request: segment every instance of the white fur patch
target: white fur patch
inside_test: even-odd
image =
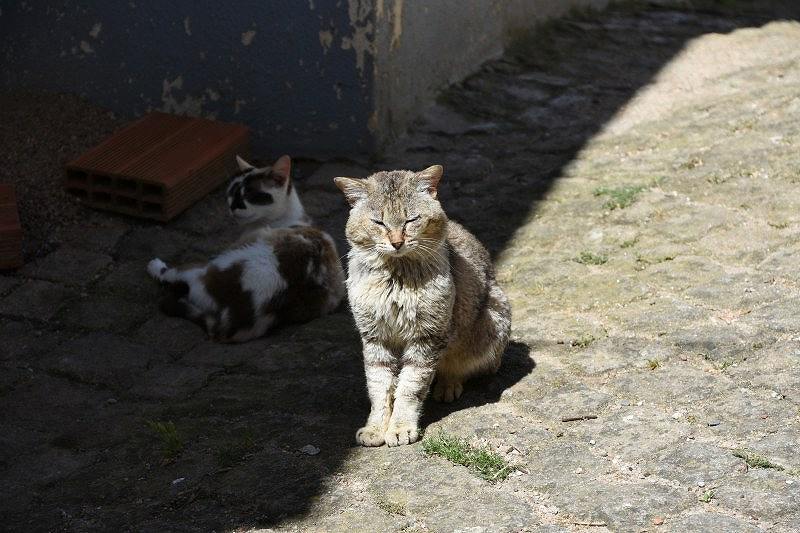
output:
[[[161,280],[164,273],[169,267],[163,261],[158,258],[155,258],[149,262],[147,266],[147,271],[149,275],[157,280]]]

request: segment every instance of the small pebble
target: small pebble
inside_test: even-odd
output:
[[[110,398],[106,400],[107,405],[108,404],[115,404],[119,401],[118,400],[114,398]]]
[[[644,402],[641,400],[637,402],[636,405],[638,406],[642,406]]]
[[[626,400],[624,400],[620,402],[621,407],[622,406],[630,406],[630,402]]]
[[[712,420],[706,423],[710,427],[712,427],[720,425],[721,422],[717,420]]]
[[[684,415],[680,412],[676,412],[671,415],[671,418],[678,420],[682,418],[683,416]]]
[[[575,475],[576,474],[581,474],[583,473],[583,469],[579,467],[574,470]]]
[[[655,516],[652,521],[653,525],[660,525],[664,524],[664,518],[659,516]]]
[[[320,449],[312,445],[309,444],[304,446],[299,450],[302,452],[308,455],[315,455],[319,454],[320,450]]]
[[[590,439],[592,440],[589,440],[589,444],[593,446],[597,443],[596,442],[594,439]]]
[[[698,487],[703,487],[705,486],[705,482],[703,481],[698,481],[697,483]]]
[[[787,480],[784,482],[788,485],[790,485],[794,484],[794,480]]]
[[[185,481],[185,479],[183,476],[172,481],[171,484],[174,486],[179,484]]]

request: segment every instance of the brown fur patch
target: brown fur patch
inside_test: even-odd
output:
[[[214,299],[219,307],[220,317],[224,310],[228,309],[228,323],[223,329],[222,324],[218,324],[218,331],[212,332],[213,336],[221,339],[230,338],[239,330],[252,328],[255,322],[255,310],[253,306],[251,292],[243,290],[241,283],[241,278],[243,271],[243,263],[235,263],[228,268],[221,270],[211,265],[201,280],[210,296]]]
[[[277,230],[270,234],[269,239],[279,263],[279,272],[288,284],[287,289],[266,305],[261,312],[274,312],[279,308],[278,316],[282,321],[297,322],[306,322],[321,315],[329,295],[330,280],[338,261],[332,246],[319,230],[307,226],[289,229]],[[320,274],[324,267],[325,275]]]

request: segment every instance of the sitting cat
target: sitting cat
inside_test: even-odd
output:
[[[415,442],[419,437],[418,423],[423,402],[435,375],[434,399],[450,402],[460,397],[465,379],[479,373],[492,373],[497,370],[509,338],[511,311],[507,298],[496,282],[490,256],[478,240],[462,226],[448,219],[437,199],[437,188],[444,169],[437,165],[418,172],[400,170],[376,173],[365,179],[339,177],[334,180],[352,206],[345,232],[351,247],[349,254],[348,296],[356,324],[362,338],[367,386],[372,408],[366,423],[356,434],[357,441],[366,446],[395,446]]]
[[[327,233],[313,227],[290,180],[291,160],[283,155],[272,167],[256,168],[237,156],[241,173],[233,177],[227,191],[228,203],[232,214],[247,227],[237,243],[205,264],[170,268],[160,259],[153,259],[147,266],[148,273],[166,286],[167,292],[159,307],[166,314],[190,319],[201,325],[212,339],[222,342],[243,342],[263,335],[275,324],[281,322],[304,322],[331,312],[339,305],[345,293],[344,275],[334,241]]]

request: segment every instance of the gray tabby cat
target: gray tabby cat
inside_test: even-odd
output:
[[[335,178],[335,183],[344,193],[351,207],[345,233],[350,244],[347,286],[350,304],[362,341],[371,411],[366,424],[356,434],[357,441],[364,446],[401,445],[418,441],[421,409],[435,375],[434,399],[450,403],[461,395],[464,381],[475,374],[496,372],[509,338],[511,311],[507,298],[496,282],[490,256],[478,240],[462,226],[448,219],[437,199],[437,189],[443,170],[438,164],[420,172],[401,170],[375,173],[366,179]]]
[[[240,173],[233,177],[227,191],[228,203],[232,214],[246,228],[238,241],[208,262],[171,268],[158,258],[151,260],[147,268],[149,274],[163,284],[167,292],[159,305],[165,314],[190,319],[205,329],[211,339],[222,342],[243,342],[263,335],[276,324],[284,322],[305,322],[334,311],[345,295],[344,275],[334,241],[328,234],[314,227],[305,212],[290,178],[291,162],[289,156],[283,156],[271,167],[256,168],[237,156]]]

